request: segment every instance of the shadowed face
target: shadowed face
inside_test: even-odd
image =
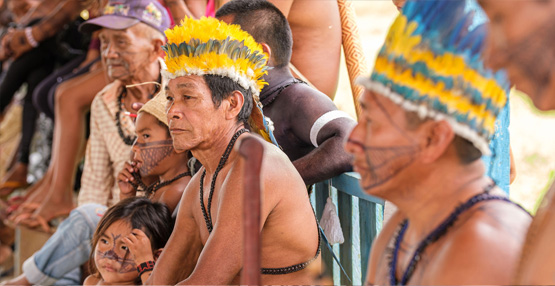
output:
[[[139,112],[136,122],[136,127],[137,139],[133,146],[133,159],[138,165],[141,176],[158,175],[164,172],[164,170],[158,170],[164,166],[164,159],[172,154],[173,150],[172,139],[168,135],[168,131],[167,127],[162,125],[158,119],[152,115],[146,112]]]
[[[134,259],[130,253],[127,247],[123,242],[122,239],[131,233],[132,230],[128,222],[119,220],[109,226],[104,233],[102,233],[94,250],[95,252],[94,258],[95,264],[103,280],[108,283],[115,284],[122,284],[134,281],[138,276]]]
[[[361,175],[361,185],[365,192],[373,195],[382,196],[388,190],[395,186],[394,182],[415,160],[419,150],[415,140],[416,133],[406,129],[406,118],[404,110],[386,98],[377,95],[369,91],[365,91],[360,101],[362,110],[357,125],[351,133],[345,147],[348,152],[354,155],[354,170]]]
[[[222,109],[221,105],[217,108],[213,102],[211,93],[202,76],[183,76],[169,81],[166,90],[168,101],[168,106],[167,113],[169,126],[175,150],[181,152],[188,150],[192,151],[198,148],[209,148],[212,141],[218,136],[218,131],[221,130],[222,124],[226,121]]]
[[[486,45],[486,52],[485,56],[486,64],[495,69],[506,68],[510,81],[520,90],[529,95],[537,108],[544,110],[555,109],[555,48],[555,1],[535,0],[519,0],[511,1],[483,0],[479,2],[490,19],[489,25],[490,29]]]

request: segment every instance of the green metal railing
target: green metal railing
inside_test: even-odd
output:
[[[322,263],[328,275],[333,278],[334,284],[351,285],[361,285],[366,275],[370,249],[373,241],[382,227],[384,200],[365,194],[359,184],[360,177],[358,173],[345,173],[332,179],[316,184],[311,195],[311,201],[320,219],[327,199],[330,195],[338,209],[338,213],[345,239],[343,244],[333,246],[334,253],[339,259],[351,281],[345,277],[326,246],[322,244]]]

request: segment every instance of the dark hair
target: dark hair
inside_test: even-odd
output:
[[[168,240],[172,232],[174,224],[174,220],[168,207],[162,203],[155,203],[144,197],[133,197],[122,200],[107,210],[100,221],[93,235],[92,242],[92,250],[90,256],[90,273],[98,275],[98,271],[94,262],[94,250],[101,236],[114,222],[123,220],[129,223],[132,229],[141,229],[149,239],[151,243],[151,248],[153,251],[164,247]]]
[[[481,158],[482,154],[480,150],[475,147],[473,143],[466,139],[456,134],[452,142],[454,146],[459,160],[463,165],[467,165]],[[407,122],[407,127],[409,130],[413,130],[428,120],[430,120],[429,118],[421,119],[416,112],[405,111],[405,114]]]
[[[215,106],[219,107],[222,101],[230,96],[234,91],[238,91],[242,93],[244,98],[244,103],[237,117],[238,122],[242,122],[248,127],[247,121],[252,111],[253,107],[253,96],[251,90],[246,90],[233,80],[230,78],[217,75],[203,75],[204,80],[211,92],[212,96],[212,100]]]
[[[282,67],[289,64],[291,57],[293,42],[291,30],[288,21],[278,8],[271,3],[265,0],[233,0],[223,5],[216,13],[216,17],[233,16],[233,24],[238,24],[245,31],[252,35],[255,40],[259,43],[265,43],[269,45],[272,51],[272,55],[276,68]]]

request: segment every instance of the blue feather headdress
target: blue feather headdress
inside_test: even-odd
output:
[[[375,92],[387,97],[407,110],[417,112],[421,118],[432,118],[436,120],[448,120],[456,134],[470,141],[484,154],[490,154],[488,143],[494,134],[496,117],[507,103],[507,94],[509,84],[503,71],[495,73],[483,67],[482,55],[487,31],[485,14],[474,0],[433,0],[429,1],[408,1],[390,29],[384,44],[377,57],[373,72],[369,78],[359,78],[358,83]]]

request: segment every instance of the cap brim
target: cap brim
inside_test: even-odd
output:
[[[132,18],[128,18],[123,16],[115,15],[105,15],[87,21],[83,23],[79,26],[79,31],[83,33],[91,33],[95,31],[100,29],[105,28],[116,30],[121,30],[126,29],[140,22],[138,19]]]

